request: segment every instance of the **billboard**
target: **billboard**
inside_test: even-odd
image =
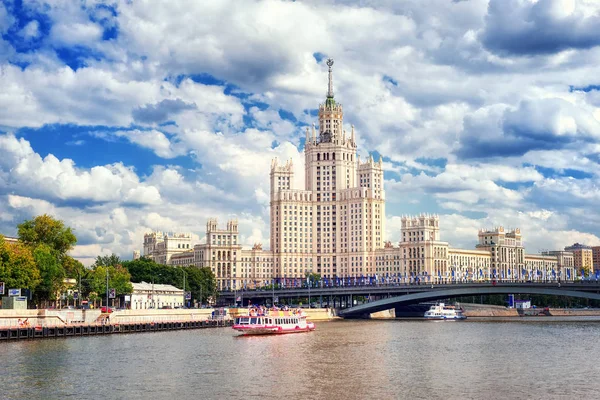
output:
[[[5,288],[5,284],[4,282],[0,282],[0,295],[4,295]]]
[[[109,298],[110,298],[114,299],[116,296],[116,289],[112,288],[110,288],[109,291]]]
[[[186,291],[185,294],[185,300],[191,300],[192,296],[190,291]]]
[[[21,296],[21,289],[8,289],[8,296],[12,297],[16,297]]]

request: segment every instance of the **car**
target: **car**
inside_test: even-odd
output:
[[[109,307],[107,308],[106,306],[102,306],[100,310],[101,310],[101,313],[110,313],[114,312],[114,308]]]
[[[174,307],[170,306],[166,305],[167,306],[162,306],[161,309],[171,309]]]

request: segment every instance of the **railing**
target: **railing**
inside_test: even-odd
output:
[[[409,279],[392,282],[375,282],[361,281],[360,279],[343,282],[339,281],[325,283],[325,281],[313,282],[308,286],[304,280],[301,284],[295,284],[287,282],[286,284],[276,284],[274,288],[271,286],[266,286],[254,288],[249,287],[241,289],[226,289],[219,292],[223,294],[236,293],[240,294],[248,292],[261,292],[293,290],[312,289],[346,288],[381,287],[427,286],[431,287],[452,285],[471,284],[538,284],[542,285],[555,284],[580,284],[585,285],[600,284],[600,279],[575,279],[567,280],[555,278],[549,279],[462,279],[447,279],[443,278],[439,281],[436,277],[435,281]]]

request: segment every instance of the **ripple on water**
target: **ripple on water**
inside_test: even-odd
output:
[[[235,397],[269,399],[294,398],[360,399],[365,398],[390,399],[400,398],[429,399],[513,399],[597,398],[600,385],[594,377],[598,369],[595,355],[599,324],[597,319],[539,319],[532,320],[482,320],[454,323],[426,321],[339,321],[317,324],[317,331],[306,334],[259,337],[238,337],[232,329],[212,329],[7,343],[2,344],[2,373],[0,377],[1,398],[89,398],[166,399],[185,398],[222,399]]]

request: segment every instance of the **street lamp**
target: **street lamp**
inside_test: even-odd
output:
[[[182,266],[183,278],[183,300],[182,304],[185,308],[186,302],[186,275],[187,275],[185,271]]]

